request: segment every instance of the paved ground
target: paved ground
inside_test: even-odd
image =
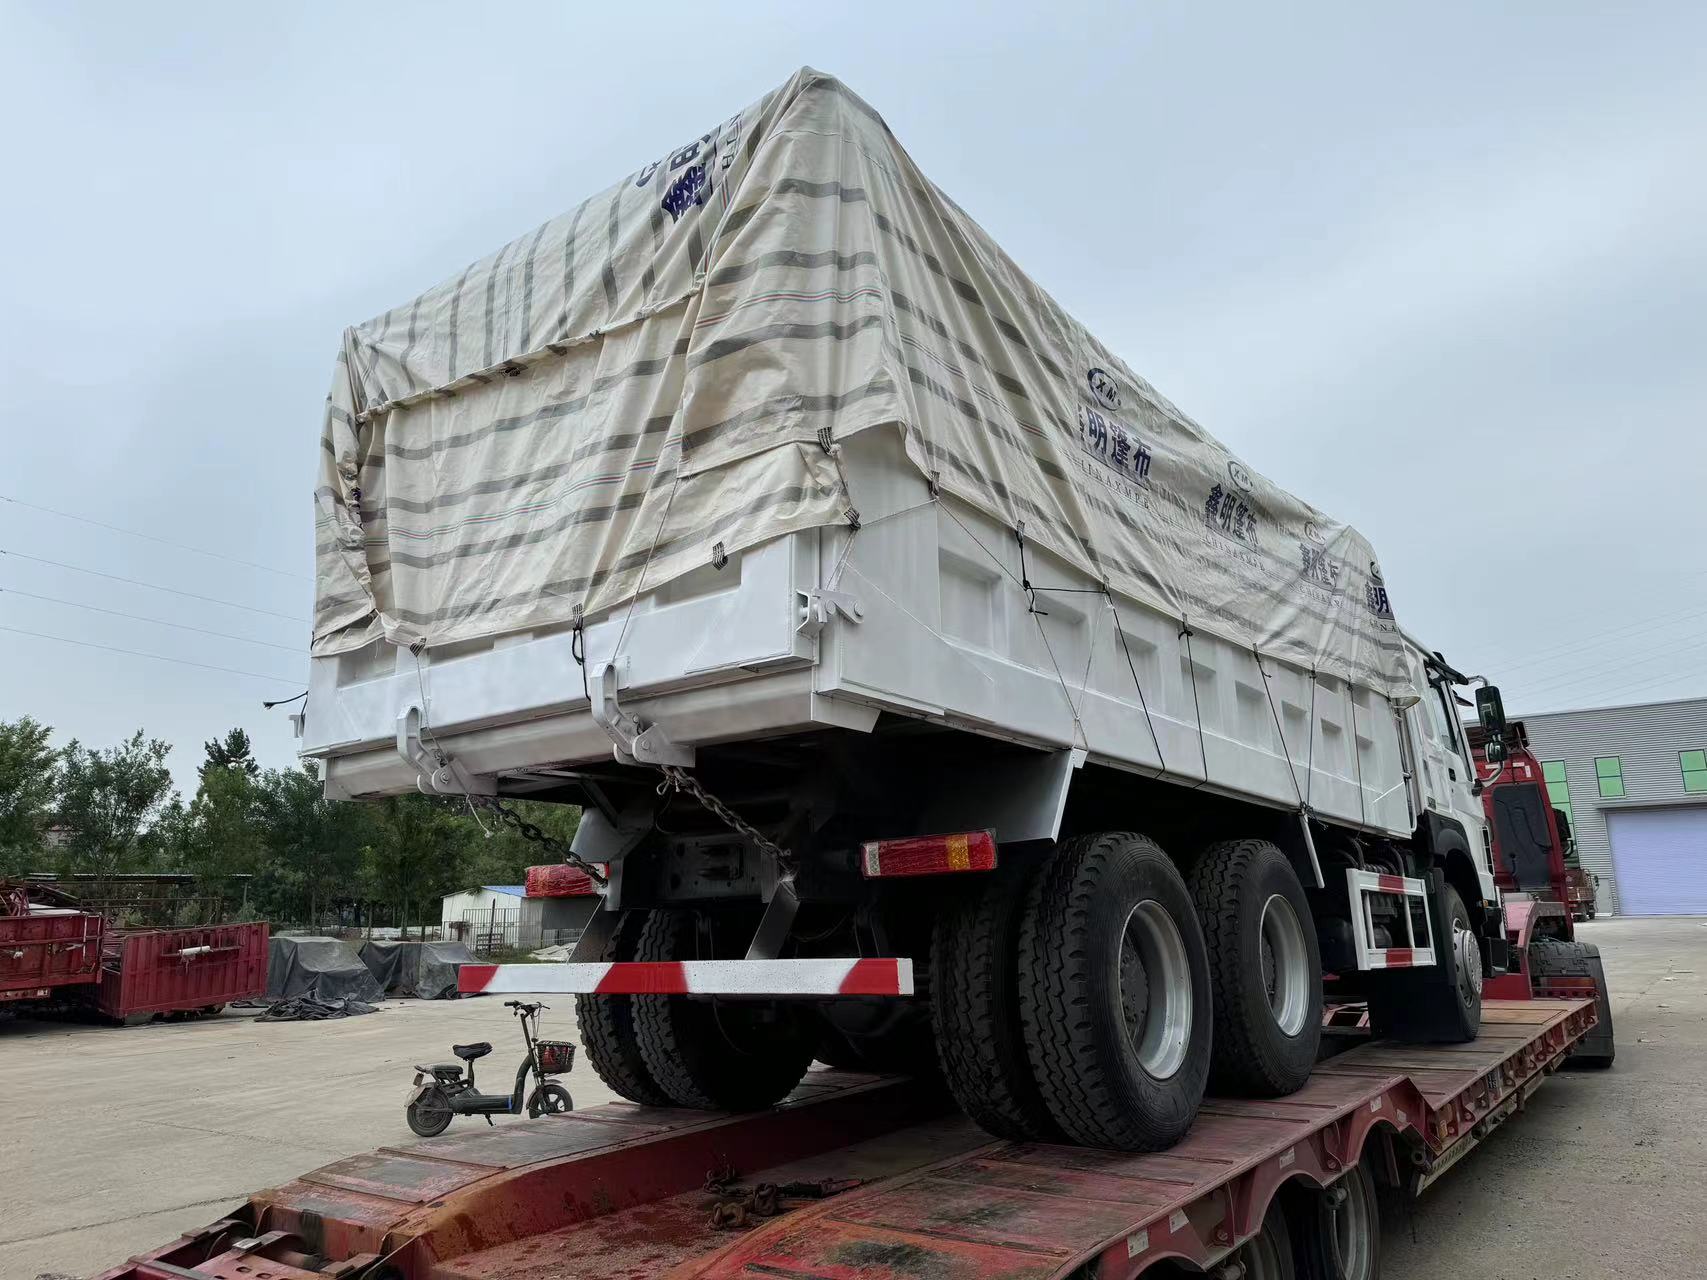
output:
[[[0,1024],[0,1095],[10,1100],[0,1124],[0,1280],[27,1280],[42,1271],[84,1275],[204,1223],[254,1189],[279,1183],[332,1159],[383,1144],[412,1141],[401,1114],[412,1062],[441,1058],[452,1040],[489,1039],[498,1047],[490,1082],[508,1081],[520,1047],[514,1023],[496,999],[440,1003],[392,1002],[382,1013],[337,1023],[261,1025],[231,1014],[207,1022],[122,1029],[27,1022]],[[1603,949],[1613,990],[1619,1057],[1611,1073],[1562,1073],[1539,1092],[1529,1109],[1438,1185],[1388,1232],[1386,1280],[1605,1280],[1614,1276],[1690,1280],[1707,1274],[1707,1102],[1700,1080],[1707,1062],[1707,920],[1602,921],[1583,931]],[[579,1068],[568,1080],[579,1105],[610,1097],[591,1073]],[[567,999],[546,1018],[548,1035],[568,1031]]]

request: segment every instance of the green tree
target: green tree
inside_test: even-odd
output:
[[[142,837],[172,798],[171,777],[165,762],[171,746],[162,740],[146,739],[140,729],[116,748],[90,749],[73,739],[63,751],[58,819],[71,830],[66,849],[71,869],[108,874],[129,869],[138,861]]]
[[[436,919],[438,901],[446,893],[462,886],[471,823],[435,802],[416,794],[384,799],[374,806],[375,834],[365,852],[363,882],[369,897],[392,904],[400,926],[429,913],[422,910],[429,903]]]
[[[0,721],[0,873],[28,870],[25,864],[39,855],[41,837],[49,821],[59,783],[60,753],[49,745],[52,729],[28,716],[15,721]]]
[[[232,769],[242,771],[249,779],[258,779],[261,770],[253,756],[252,745],[246,731],[239,727],[234,727],[221,739],[211,740],[203,743],[207,758],[198,768],[198,775],[204,784],[211,769]]]
[[[325,800],[316,770],[310,765],[290,770],[267,770],[257,788],[265,849],[264,867],[257,885],[258,898],[269,911],[316,925],[324,908],[336,897],[357,897],[364,848],[374,836],[373,812],[366,806]]]
[[[261,785],[240,767],[206,767],[198,792],[188,807],[186,829],[182,848],[185,864],[183,868],[209,880],[233,874],[255,874],[260,871],[267,847]]]

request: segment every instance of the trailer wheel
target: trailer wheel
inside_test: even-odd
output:
[[[1061,1135],[1034,1077],[1021,1027],[1019,942],[1022,916],[1035,870],[1003,871],[944,908],[935,921],[932,951],[933,1018],[937,1051],[945,1081],[959,1106],[981,1127],[996,1136],[1021,1141],[1060,1141]]]
[[[815,1050],[815,1027],[808,1008],[782,1000],[726,1000],[680,996],[645,995],[632,997],[635,1034],[648,1074],[677,1105],[712,1110],[749,1111],[767,1108],[788,1095],[803,1077]],[[638,938],[635,959],[642,961],[677,961],[698,958],[698,916],[692,911],[656,910],[651,912]]]
[[[1276,1196],[1271,1202],[1259,1232],[1239,1250],[1236,1256],[1243,1268],[1240,1280],[1295,1280],[1298,1273],[1295,1261],[1295,1251],[1286,1214],[1280,1197]],[[1306,1273],[1314,1280],[1317,1273]]]
[[[578,1027],[586,1058],[605,1085],[620,1096],[641,1105],[672,1106],[672,1098],[655,1082],[644,1062],[634,1030],[633,997],[624,995],[577,995],[575,1004]],[[625,912],[610,936],[600,958],[607,962],[635,960],[637,940],[646,919],[641,912]]]
[[[1314,923],[1302,885],[1288,857],[1267,840],[1246,839],[1212,845],[1197,859],[1188,878],[1208,949],[1214,1016],[1211,1086],[1216,1092],[1278,1097],[1301,1089],[1315,1064],[1321,1036],[1322,971]]]
[[[1378,1280],[1381,1268],[1379,1203],[1374,1180],[1365,1163],[1359,1162],[1334,1184],[1322,1190],[1304,1190],[1293,1200],[1294,1212],[1292,1226],[1297,1268],[1301,1275],[1322,1280]]]
[[[1019,956],[1021,1024],[1032,1071],[1050,1113],[1064,1134],[1078,1143],[1124,1150],[1161,1150],[1175,1143],[1189,1128],[1203,1096],[1210,1060],[1212,1013],[1208,963],[1201,929],[1184,879],[1162,848],[1144,835],[1119,832],[1081,836],[1065,841],[1032,886],[1021,922]]]
[[[1440,967],[1388,971],[1374,976],[1368,1005],[1376,1034],[1414,1043],[1463,1043],[1474,1039],[1479,1031],[1482,1007],[1482,969],[1480,943],[1472,928],[1470,915],[1457,889],[1446,888],[1447,916],[1444,930],[1453,948],[1455,980],[1450,987],[1439,981]]]
[[[1597,946],[1543,936],[1533,940],[1529,950],[1531,976],[1568,976],[1592,978],[1596,987],[1597,1025],[1567,1059],[1568,1065],[1600,1069],[1610,1068],[1616,1060],[1612,1014],[1603,966]]]

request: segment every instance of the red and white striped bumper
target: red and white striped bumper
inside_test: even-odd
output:
[[[710,960],[671,962],[563,963],[495,965],[463,964],[458,971],[458,989],[463,994],[683,994],[761,996],[911,996],[914,992],[912,960],[904,958],[832,959],[807,958],[759,960]]]

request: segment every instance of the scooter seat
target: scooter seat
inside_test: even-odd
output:
[[[492,1052],[492,1045],[487,1041],[467,1044],[453,1045],[452,1050],[455,1056],[467,1062],[471,1062]]]

